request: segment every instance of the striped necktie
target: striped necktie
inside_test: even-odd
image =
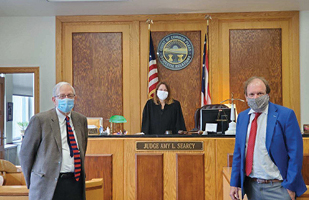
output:
[[[80,181],[79,180],[81,173],[81,162],[80,153],[78,149],[77,145],[72,128],[70,124],[70,120],[68,116],[66,116],[66,118],[67,134],[69,139],[69,143],[70,151],[74,152],[73,153],[74,159],[74,174],[76,181]],[[72,155],[71,156],[72,158]]]

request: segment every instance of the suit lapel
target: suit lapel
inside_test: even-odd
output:
[[[61,136],[59,124],[59,121],[55,108],[51,110],[51,124],[52,132],[56,142],[59,151],[62,152],[62,147]]]
[[[81,125],[77,118],[76,113],[72,111],[71,114],[72,122],[74,127],[75,133],[77,138],[76,138],[78,143],[79,149],[82,147],[82,140],[81,136],[82,138],[81,129]]]
[[[242,126],[240,128],[240,132],[238,132],[242,134],[242,139],[241,150],[242,150],[244,154],[242,155],[245,155],[246,140],[247,136],[249,120],[250,120],[250,115],[248,114],[250,110],[251,109],[247,109],[244,114],[244,123],[241,123]]]
[[[268,111],[267,123],[266,134],[266,146],[268,153],[274,133],[275,126],[278,118],[278,114],[276,106],[272,103],[270,101]]]

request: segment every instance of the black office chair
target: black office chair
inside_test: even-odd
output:
[[[229,107],[223,104],[207,104],[209,105],[205,105],[201,107],[196,110],[194,116],[195,126],[193,130],[191,131],[196,131],[200,130],[200,110],[203,109],[214,109],[229,108]]]

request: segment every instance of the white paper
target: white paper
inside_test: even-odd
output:
[[[96,125],[88,125],[88,129],[93,129],[98,128]]]
[[[217,132],[217,123],[206,123],[205,127],[205,131],[208,132]]]

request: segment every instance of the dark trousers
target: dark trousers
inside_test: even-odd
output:
[[[56,187],[53,198],[53,200],[83,200],[83,185],[81,180],[78,181],[78,182],[75,180],[74,173],[68,173],[64,174],[60,174]]]

